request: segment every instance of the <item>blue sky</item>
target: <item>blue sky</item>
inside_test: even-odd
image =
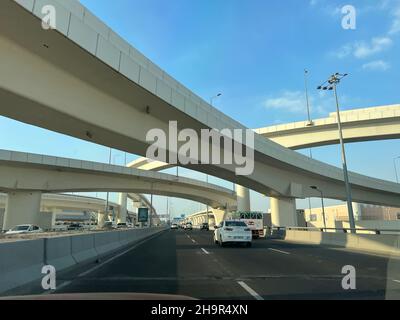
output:
[[[313,118],[325,117],[334,110],[334,101],[330,94],[321,94],[314,89],[333,72],[346,72],[351,75],[343,81],[339,88],[340,100],[344,110],[379,105],[400,103],[400,74],[399,70],[400,42],[400,0],[363,0],[350,2],[329,0],[251,0],[247,1],[237,0],[113,0],[82,0],[80,1],[124,38],[167,72],[206,100],[220,91],[223,97],[216,99],[214,106],[251,128],[306,119],[303,73],[304,68],[310,70],[309,81]],[[108,152],[106,148],[16,122],[0,117],[0,135],[8,139],[1,139],[0,148],[70,157],[107,162]],[[400,154],[400,140],[347,144],[349,166],[350,170],[389,180],[395,180],[392,159]],[[314,157],[334,165],[341,165],[337,145],[314,149]],[[357,18],[356,30],[343,30],[341,23],[342,17],[341,8],[349,3],[356,8]],[[198,205],[187,201],[173,200],[173,209],[178,213],[200,209]],[[266,210],[268,206],[267,198],[252,193],[253,209]],[[121,165],[124,160],[123,152],[114,151],[113,161]],[[162,212],[165,207],[165,199],[157,196],[155,202]],[[203,175],[182,170],[182,174],[202,179]],[[224,183],[217,179],[209,180],[231,188],[231,183]],[[128,161],[136,157],[128,154]],[[299,200],[299,207],[307,203]]]

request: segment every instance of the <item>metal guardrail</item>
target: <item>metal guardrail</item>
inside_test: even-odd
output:
[[[384,232],[396,233],[400,233],[400,229],[374,229],[352,228],[327,228],[321,227],[323,228],[313,227],[268,227],[269,230],[272,231],[276,230],[277,231],[293,230],[304,231],[317,231],[324,232],[333,231],[337,231],[345,233],[348,233],[352,231],[355,231],[355,233],[359,233],[372,232],[378,235],[382,234]]]

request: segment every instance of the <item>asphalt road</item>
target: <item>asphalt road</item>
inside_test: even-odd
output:
[[[58,285],[57,293],[96,292],[136,292],[177,294],[203,299],[330,299],[400,299],[400,260],[392,258],[360,254],[345,250],[306,245],[292,244],[278,240],[255,240],[251,248],[232,246],[221,248],[212,242],[212,232],[200,231],[169,230],[144,242],[110,261],[106,260],[93,268],[87,266],[84,270],[63,275],[57,279]],[[344,265],[354,266],[356,271],[356,290],[344,290],[341,284],[344,276],[341,272]]]

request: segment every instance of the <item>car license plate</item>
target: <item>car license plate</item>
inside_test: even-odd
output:
[[[235,236],[234,239],[243,239],[243,237],[241,236]]]

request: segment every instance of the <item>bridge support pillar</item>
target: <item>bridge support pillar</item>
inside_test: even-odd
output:
[[[126,223],[127,215],[127,193],[120,193],[119,196],[119,202],[120,208],[119,212],[118,223]]]
[[[224,221],[227,215],[227,213],[226,209],[212,209],[212,211],[214,215],[215,221],[215,225],[217,225]]]
[[[106,214],[104,212],[98,211],[97,217],[98,223],[97,228],[99,229],[103,228],[104,224],[106,220]]]
[[[249,189],[239,185],[236,185],[237,201],[237,210],[247,212],[251,210],[250,201],[250,193]]]
[[[5,230],[7,230],[21,224],[33,224],[41,227],[40,214],[41,196],[41,192],[12,192],[8,194],[6,203],[3,228]]]
[[[294,227],[298,226],[298,222],[296,208],[296,202],[295,198],[276,198],[270,197],[271,214],[271,218],[272,226],[281,227]]]

